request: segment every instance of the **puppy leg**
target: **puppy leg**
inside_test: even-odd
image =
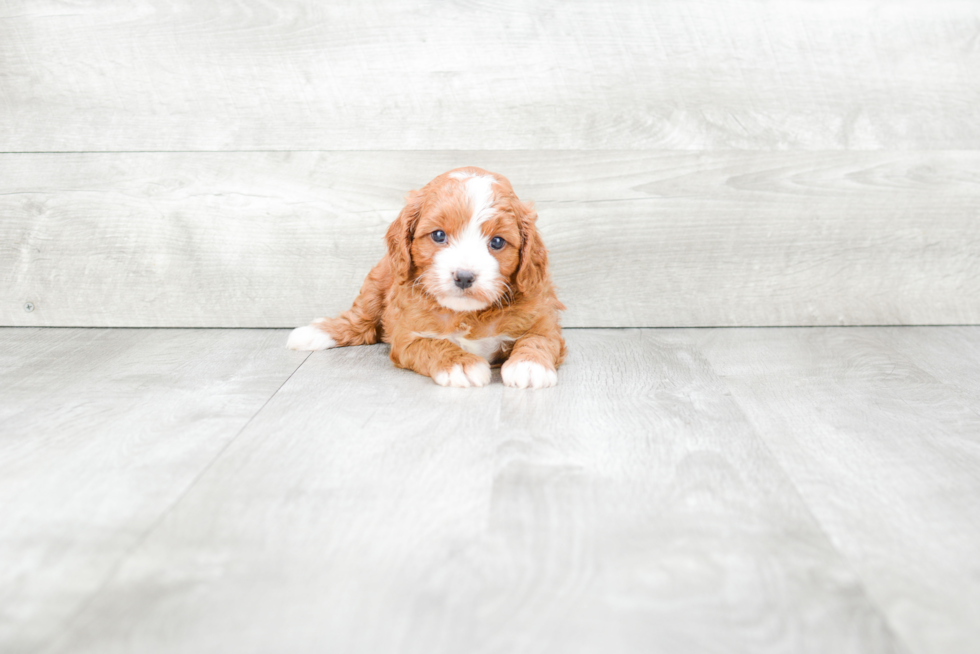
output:
[[[423,375],[430,376],[438,385],[454,387],[478,387],[487,385],[491,378],[491,369],[486,359],[464,351],[453,343],[442,339],[417,338],[404,343],[397,340],[392,344],[391,357],[396,366],[413,370]]]
[[[327,349],[337,346],[337,342],[330,334],[323,322],[328,319],[322,319],[309,325],[296,328],[290,333],[287,343],[287,348],[294,350],[305,351],[315,351]]]
[[[565,357],[565,345],[557,325],[553,329],[544,334],[529,332],[516,341],[510,356],[501,369],[502,382],[507,386],[518,388],[531,388],[535,389],[555,386],[557,382],[557,368]]]
[[[377,324],[370,320],[358,315],[355,307],[334,318],[321,318],[306,326],[296,328],[291,332],[287,342],[287,347],[294,350],[311,351],[324,350],[332,347],[371,344],[378,342]]]
[[[294,350],[313,351],[326,349],[338,346],[373,344],[380,340],[380,325],[386,291],[391,283],[390,267],[386,257],[369,273],[352,307],[336,318],[321,318],[306,326],[294,329],[289,336],[287,347]]]

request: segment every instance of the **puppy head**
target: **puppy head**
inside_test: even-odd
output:
[[[390,228],[386,239],[394,273],[398,279],[412,281],[444,307],[457,311],[477,311],[504,302],[509,292],[527,293],[536,284],[543,282],[546,275],[547,255],[535,226],[536,216],[532,209],[517,198],[509,182],[501,176],[476,168],[460,168],[441,175],[420,190],[409,194],[405,207]]]

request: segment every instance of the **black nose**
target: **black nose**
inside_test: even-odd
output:
[[[473,285],[476,275],[474,273],[464,270],[460,270],[454,273],[455,285],[461,289],[466,289]]]

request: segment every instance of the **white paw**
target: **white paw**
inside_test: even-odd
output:
[[[442,386],[456,387],[461,388],[486,386],[491,380],[491,369],[489,363],[482,361],[481,362],[464,365],[456,364],[450,369],[437,372],[433,378],[436,383]]]
[[[328,349],[336,346],[334,339],[325,332],[313,325],[301,326],[291,332],[287,342],[287,347],[292,350],[313,351]]]
[[[557,372],[540,364],[525,360],[509,360],[501,368],[502,381],[504,385],[517,388],[530,388],[535,389],[551,387],[557,385]]]

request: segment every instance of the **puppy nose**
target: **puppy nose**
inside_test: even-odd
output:
[[[460,270],[455,272],[453,276],[457,287],[461,289],[466,289],[473,285],[476,275],[472,272],[464,270]]]

